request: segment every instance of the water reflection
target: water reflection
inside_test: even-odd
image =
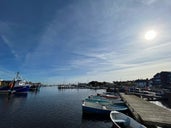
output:
[[[33,95],[36,95],[40,93],[40,90],[36,90],[28,92]]]
[[[98,114],[100,115],[92,114],[83,113],[82,116],[82,120],[86,120],[99,121],[109,121],[107,122],[111,121],[110,116],[108,115],[102,115]]]
[[[82,116],[81,128],[93,127],[104,128],[104,127],[107,128],[113,128],[113,124],[109,116],[105,115],[107,116],[102,115],[90,114],[83,113]]]
[[[11,95],[7,94],[0,94],[0,97],[1,101],[0,99],[1,103],[0,101],[1,105],[9,103],[18,102],[19,102],[26,99],[27,97],[27,93],[21,93],[19,94],[9,94]]]
[[[88,96],[91,95],[104,92],[104,90],[98,90],[98,91],[87,89],[75,89],[59,90],[55,88],[57,87],[48,87],[44,88],[41,88],[40,93],[39,91],[35,92],[28,92],[28,94],[15,95],[13,94],[9,96],[7,95],[0,95],[0,109],[1,117],[3,117],[0,121],[0,127],[5,128],[54,128],[58,127],[65,128],[90,128],[88,127],[95,128],[112,128],[113,124],[108,115],[107,117],[96,115],[86,115],[82,113],[82,110],[81,101]]]
[[[150,102],[155,104],[168,110],[171,111],[171,108],[169,108],[168,103],[163,101],[150,101]]]

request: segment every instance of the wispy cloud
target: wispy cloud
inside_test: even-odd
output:
[[[3,68],[1,66],[0,71],[0,80],[7,80],[5,79],[11,80],[15,77],[16,73],[16,72],[11,71]]]
[[[16,52],[13,48],[10,41],[3,35],[1,35],[1,37],[5,43],[8,47],[10,52],[16,57],[14,58],[19,58],[18,54]]]
[[[145,4],[150,5],[154,3],[160,1],[158,0],[138,0],[141,2]]]
[[[50,82],[60,81],[62,82],[65,78],[69,81],[74,81],[78,80],[82,81],[93,80],[109,80],[132,79],[140,77],[151,77],[153,73],[165,69],[169,70],[170,55],[171,39],[169,33],[171,32],[170,25],[171,18],[169,17],[170,7],[167,7],[167,3],[171,3],[170,1],[164,2],[157,0],[136,0],[122,1],[116,0],[100,1],[85,0],[81,1],[64,3],[62,7],[58,7],[58,6],[50,11],[54,10],[57,12],[52,14],[50,18],[45,15],[44,22],[37,19],[32,20],[40,23],[40,27],[31,22],[25,22],[21,25],[17,22],[15,26],[8,23],[0,22],[0,33],[3,40],[10,49],[14,56],[19,59],[21,63],[19,65],[20,69],[28,76],[32,79],[45,79]],[[159,32],[158,39],[157,39],[148,43],[144,38],[145,31],[152,28]],[[26,32],[22,35],[16,33],[22,33]],[[32,14],[36,17],[37,15]]]
[[[0,21],[0,35],[3,40],[4,43],[8,46],[9,50],[10,52],[10,50],[14,53],[15,53],[12,47],[12,45],[11,41],[6,37],[11,34],[11,29],[9,24],[5,22]]]

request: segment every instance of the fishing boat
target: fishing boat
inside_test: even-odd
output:
[[[84,100],[82,104],[82,109],[83,113],[98,114],[110,114],[110,112],[115,110],[120,111],[124,111],[128,109],[125,105],[115,104],[110,104],[103,102],[95,101],[97,102],[95,102]]]
[[[116,111],[111,111],[110,113],[110,117],[112,121],[113,122],[115,127],[118,128],[146,128],[146,127],[138,122],[132,118],[120,112]]]
[[[19,77],[19,72],[17,72],[16,76],[13,80],[13,82],[12,80],[8,86],[4,86],[0,88],[0,93],[9,93],[7,94],[16,93],[27,93],[29,91],[30,85],[31,84],[27,84],[26,81],[22,80],[20,76]]]

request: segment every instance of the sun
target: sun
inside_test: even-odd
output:
[[[148,40],[154,40],[155,39],[157,35],[156,31],[152,30],[150,30],[146,32],[145,35],[145,39]]]

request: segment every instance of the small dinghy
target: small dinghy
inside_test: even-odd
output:
[[[82,104],[82,109],[84,113],[99,114],[106,114],[106,115],[110,114],[110,112],[115,110],[120,111],[124,111],[128,109],[127,106],[126,106],[122,104],[123,105],[117,104],[113,104],[98,102],[97,100],[97,102],[84,100]]]
[[[110,117],[113,122],[115,127],[118,128],[148,128],[138,122],[132,118],[120,112],[116,111],[111,111],[110,113]]]

